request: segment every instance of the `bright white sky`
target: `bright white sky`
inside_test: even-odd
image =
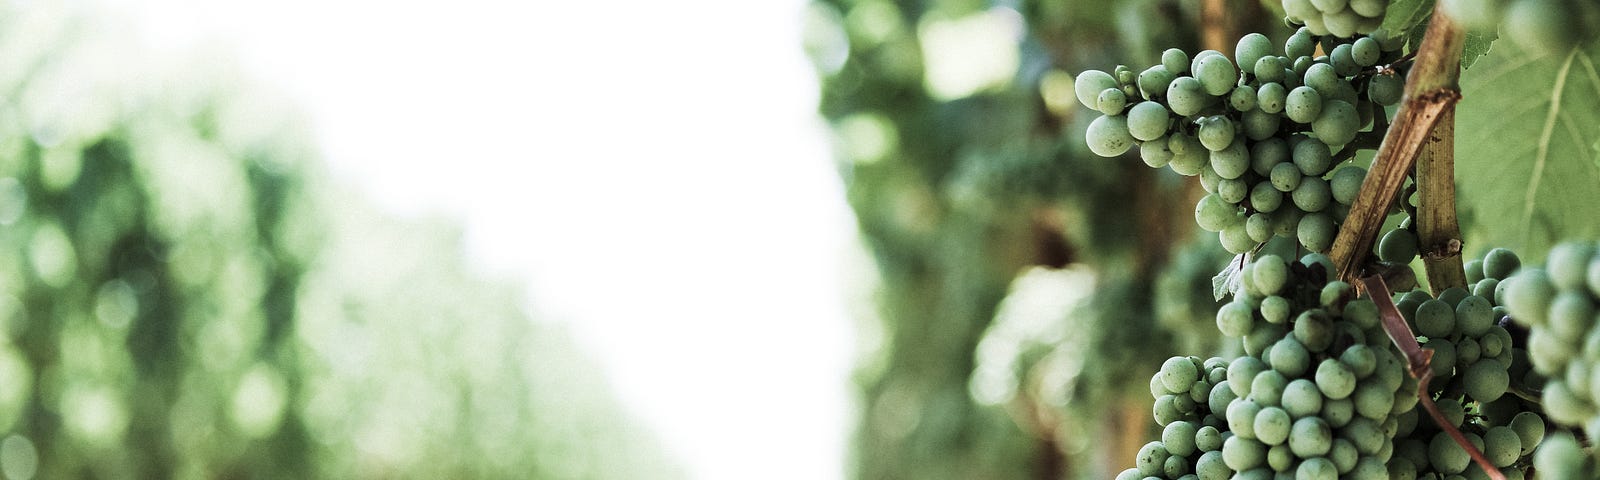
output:
[[[542,316],[569,323],[603,364],[624,401],[667,441],[696,479],[840,479],[852,411],[848,373],[855,344],[843,286],[856,234],[815,112],[817,84],[798,43],[803,0],[432,2],[356,0],[105,0],[135,9],[151,44],[174,51],[218,40],[236,45],[245,67],[291,92],[311,115],[334,172],[401,214],[441,211],[464,219],[474,256],[487,266],[527,278]]]

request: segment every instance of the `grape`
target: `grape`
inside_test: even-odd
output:
[[[1268,241],[1273,237],[1273,232],[1270,217],[1267,213],[1256,212],[1248,216],[1245,223],[1245,229],[1248,236],[1253,243],[1260,243]],[[1277,194],[1276,190],[1266,189],[1273,194]]]
[[[1250,392],[1250,387],[1255,377],[1269,368],[1258,359],[1250,356],[1242,356],[1229,363],[1227,371],[1227,379],[1237,397],[1246,397]]]
[[[1285,113],[1288,118],[1298,123],[1305,124],[1310,124],[1318,118],[1323,107],[1322,97],[1313,88],[1306,86],[1299,86],[1289,91],[1285,103]]]
[[[1483,271],[1481,259],[1472,259],[1464,262],[1464,268],[1467,279],[1469,283],[1477,283],[1485,278]]]
[[[1533,468],[1538,473],[1540,478],[1563,479],[1571,478],[1575,479],[1588,477],[1585,467],[1587,459],[1587,455],[1579,444],[1570,433],[1559,431],[1552,434],[1543,441],[1544,445],[1534,452],[1533,461]]]
[[[1177,76],[1172,72],[1160,65],[1156,65],[1149,68],[1140,73],[1137,78],[1137,83],[1144,98],[1149,99],[1159,96],[1164,96],[1171,83]]]
[[[1284,73],[1285,67],[1282,59],[1276,56],[1268,55],[1259,58],[1253,65],[1252,71],[1256,77],[1256,81],[1260,82],[1263,86],[1283,81],[1285,77]]]
[[[1266,446],[1257,440],[1235,436],[1225,440],[1222,451],[1223,458],[1227,466],[1233,470],[1242,471],[1253,469],[1264,464],[1266,455]]]
[[[1163,138],[1159,138],[1154,140],[1146,142],[1140,145],[1140,156],[1146,165],[1155,168],[1160,168],[1168,165],[1176,155],[1168,148],[1168,142]]]
[[[1259,292],[1269,295],[1277,293],[1287,284],[1289,272],[1287,264],[1278,256],[1269,254],[1257,258],[1251,265],[1254,284]]]
[[[1330,358],[1322,361],[1318,366],[1315,376],[1315,384],[1321,393],[1330,399],[1343,399],[1352,394],[1356,387],[1357,379],[1355,372],[1342,361]],[[1362,354],[1350,354],[1355,349],[1347,349],[1344,356],[1355,355],[1359,356]],[[1363,361],[1363,358],[1356,361]]]
[[[1600,296],[1600,256],[1589,262],[1586,275],[1585,284],[1592,295]]]
[[[1168,478],[1180,478],[1189,472],[1189,467],[1187,459],[1183,457],[1175,455],[1170,455],[1165,461],[1161,472]]]
[[[1355,405],[1356,412],[1367,419],[1379,420],[1384,418],[1390,413],[1394,399],[1393,390],[1383,385],[1371,382],[1366,382],[1358,385],[1351,397]]]
[[[1192,77],[1178,77],[1169,84],[1166,94],[1167,106],[1177,115],[1187,117],[1198,113],[1213,102],[1214,98],[1208,95],[1199,81]]]
[[[1145,476],[1136,468],[1129,468],[1119,473],[1113,480],[1144,480]]]
[[[1285,337],[1273,346],[1268,363],[1277,371],[1281,373],[1286,377],[1297,377],[1305,372],[1309,368],[1310,354],[1302,344],[1293,337]]]
[[[1177,421],[1169,424],[1165,427],[1161,436],[1161,442],[1170,454],[1180,456],[1189,456],[1196,452],[1196,436],[1199,427],[1195,423],[1184,421]],[[1513,432],[1512,439],[1516,438]]]
[[[1297,238],[1302,245],[1309,250],[1320,252],[1327,251],[1331,246],[1336,232],[1336,228],[1331,217],[1323,213],[1312,213],[1301,218],[1296,229]]]
[[[1564,380],[1552,379],[1546,383],[1543,392],[1543,403],[1545,411],[1554,422],[1575,425],[1581,425],[1596,413],[1593,405],[1578,396],[1568,385]]]
[[[1246,399],[1242,399],[1231,402],[1225,414],[1230,431],[1236,436],[1248,439],[1255,439],[1254,423],[1256,418],[1262,410],[1262,406],[1256,402]]]
[[[1118,87],[1116,80],[1107,72],[1096,70],[1087,70],[1082,72],[1076,77],[1074,86],[1076,95],[1081,104],[1087,108],[1098,109],[1098,98],[1102,91]]]
[[[1548,275],[1557,288],[1581,292],[1585,287],[1588,266],[1595,254],[1594,244],[1586,242],[1565,242],[1552,247],[1547,257],[1545,267]]]
[[[1402,99],[1404,92],[1404,80],[1396,75],[1383,74],[1372,77],[1368,85],[1368,98],[1373,102],[1380,105],[1389,106],[1395,105]]]
[[[1251,384],[1249,399],[1263,406],[1276,406],[1280,403],[1283,390],[1287,384],[1286,378],[1274,364],[1274,369],[1266,370],[1256,375]],[[1273,349],[1277,350],[1277,345],[1273,344]]]
[[[1378,424],[1366,417],[1357,417],[1350,420],[1348,424],[1338,430],[1336,435],[1347,440],[1354,445],[1359,453],[1366,455],[1376,454],[1381,448],[1386,439]]]
[[[1212,96],[1221,96],[1231,91],[1239,80],[1239,72],[1227,58],[1219,54],[1207,55],[1203,54],[1195,58],[1193,69],[1194,76],[1201,84],[1205,92]]]
[[[1507,249],[1503,248],[1496,248],[1489,251],[1485,256],[1483,262],[1483,268],[1486,277],[1491,278],[1504,279],[1519,268],[1521,265],[1519,257],[1514,253]]]
[[[1275,138],[1281,124],[1281,116],[1260,110],[1251,110],[1243,113],[1241,121],[1245,136],[1252,140],[1261,141]]]
[[[1460,332],[1471,337],[1481,337],[1488,333],[1494,325],[1494,321],[1491,302],[1482,296],[1474,295],[1465,298],[1457,303],[1456,310],[1457,325]]]
[[[1380,59],[1382,54],[1381,47],[1377,41],[1369,37],[1358,38],[1353,44],[1351,52],[1352,57],[1359,66],[1366,67],[1376,66]],[[1360,3],[1373,3],[1369,1],[1364,1]]]
[[[1276,114],[1284,110],[1287,97],[1287,91],[1283,85],[1279,83],[1265,83],[1257,89],[1257,105],[1262,112]]]
[[[1287,321],[1290,308],[1289,301],[1284,297],[1276,295],[1266,296],[1261,302],[1260,310],[1264,318],[1270,323],[1281,324]]]
[[[1243,142],[1234,142],[1222,149],[1214,149],[1210,155],[1211,166],[1222,179],[1238,179],[1250,168],[1250,158],[1248,149]],[[1202,143],[1205,141],[1206,130],[1203,125],[1201,132]]]
[[[1348,4],[1348,0],[1311,0],[1311,3],[1321,12],[1326,14],[1343,10]]]
[[[1437,471],[1447,474],[1457,474],[1465,470],[1472,458],[1448,433],[1440,432],[1433,436],[1429,443],[1428,452],[1430,463]]]
[[[1353,400],[1347,398],[1325,400],[1321,414],[1321,418],[1328,422],[1329,425],[1335,428],[1339,428],[1348,424],[1355,416]]]
[[[1195,436],[1195,446],[1198,451],[1212,452],[1221,448],[1223,441],[1223,437],[1220,432],[1215,426],[1200,426]]]
[[[1313,133],[1323,142],[1329,145],[1344,145],[1355,139],[1361,124],[1359,116],[1354,106],[1342,100],[1332,100],[1325,103],[1319,115],[1312,123]]]
[[[1250,237],[1245,224],[1241,222],[1237,224],[1231,225],[1219,233],[1220,241],[1225,250],[1233,254],[1241,254],[1251,250],[1255,247],[1255,243]]]
[[[1136,463],[1136,467],[1142,474],[1150,476],[1156,476],[1162,473],[1162,468],[1170,454],[1159,441],[1152,441],[1143,446],[1138,453]]]
[[[1318,139],[1306,138],[1295,144],[1293,151],[1294,162],[1304,176],[1310,176],[1319,177],[1326,173],[1332,162],[1331,151],[1326,143]]]
[[[1250,194],[1251,204],[1253,208],[1261,212],[1272,212],[1281,206],[1283,199],[1283,194],[1276,189],[1273,185],[1267,182],[1263,182],[1255,185]]]
[[[1293,337],[1300,342],[1310,353],[1322,353],[1332,344],[1334,333],[1332,324],[1326,313],[1320,310],[1308,310],[1300,315],[1293,325]]]
[[[1162,53],[1161,58],[1161,65],[1166,70],[1174,74],[1181,74],[1187,71],[1189,64],[1189,57],[1183,50],[1176,48],[1169,48]]]
[[[1353,11],[1348,9],[1343,9],[1324,14],[1323,20],[1329,33],[1334,36],[1342,38],[1346,38],[1351,37],[1364,30],[1369,30],[1376,27],[1374,26],[1363,29],[1364,19]]]
[[[1517,434],[1521,442],[1521,455],[1526,455],[1534,450],[1544,438],[1546,430],[1544,421],[1537,413],[1525,411],[1516,414],[1512,419],[1509,425]]]
[[[1504,366],[1498,361],[1492,358],[1482,359],[1468,367],[1462,376],[1466,393],[1475,400],[1482,402],[1491,402],[1501,397],[1508,389],[1510,382],[1509,374]]]
[[[1094,154],[1104,157],[1115,157],[1127,152],[1134,145],[1134,139],[1129,133],[1125,116],[1101,116],[1092,121],[1085,134],[1088,145]]]
[[[1235,128],[1231,120],[1221,115],[1202,118],[1197,121],[1199,125],[1198,137],[1202,145],[1208,150],[1217,151],[1225,149],[1233,142],[1235,135]]]
[[[1158,102],[1146,101],[1135,104],[1128,112],[1126,121],[1128,130],[1132,137],[1138,140],[1147,142],[1156,140],[1165,135],[1169,129],[1170,119],[1168,110]]]
[[[1285,55],[1291,58],[1305,57],[1313,54],[1316,40],[1314,34],[1304,27],[1301,27],[1286,40],[1285,45]],[[1290,3],[1299,3],[1286,1],[1284,4],[1287,9]],[[1291,11],[1290,15],[1295,15]]]
[[[1284,410],[1294,418],[1299,418],[1314,415],[1321,410],[1323,397],[1317,386],[1310,380],[1301,378],[1290,381],[1286,386],[1281,401]]]
[[[1202,154],[1198,151],[1192,151],[1188,153],[1179,153],[1174,149],[1174,155],[1168,166],[1176,173],[1187,176],[1194,176],[1199,174],[1206,169],[1207,156]],[[1197,150],[1201,149],[1198,145],[1194,148]],[[1169,141],[1169,148],[1174,144]],[[1180,137],[1184,137],[1181,133],[1176,135]]]
[[[1303,175],[1300,169],[1295,165],[1291,163],[1280,163],[1271,170],[1269,177],[1270,181],[1274,188],[1282,192],[1288,193],[1297,189],[1302,179]]]
[[[1291,195],[1294,204],[1302,210],[1308,212],[1320,212],[1328,207],[1332,199],[1330,188],[1327,182],[1318,176],[1308,175],[1301,180],[1299,186],[1295,188]]]
[[[1249,194],[1249,189],[1248,185],[1244,180],[1236,178],[1231,179],[1224,178],[1218,181],[1216,192],[1221,199],[1230,204],[1240,204]],[[1248,160],[1239,160],[1242,163]],[[1214,162],[1213,167],[1218,166]]]
[[[1199,371],[1192,361],[1186,357],[1171,357],[1163,365],[1159,374],[1163,384],[1171,392],[1187,392],[1191,385],[1199,379]]]
[[[1257,97],[1254,88],[1247,84],[1238,86],[1230,93],[1229,100],[1231,106],[1236,110],[1242,112],[1247,112],[1256,108],[1257,102]]]
[[[1303,76],[1304,86],[1311,88],[1323,97],[1331,97],[1339,84],[1344,83],[1344,81],[1331,63],[1315,63],[1309,67]]]
[[[1344,77],[1352,76],[1359,73],[1361,65],[1357,64],[1352,54],[1352,48],[1350,44],[1342,44],[1335,47],[1330,54],[1330,63],[1338,75]]]
[[[1215,193],[1202,198],[1197,205],[1196,214],[1196,222],[1202,229],[1212,232],[1219,232],[1229,226],[1242,221],[1237,207],[1222,200]]]
[[[1550,330],[1557,336],[1561,338],[1572,339],[1582,338],[1587,331],[1594,325],[1594,306],[1587,294],[1568,290],[1559,292],[1549,304],[1547,317]]]
[[[1548,306],[1556,293],[1554,286],[1542,269],[1530,268],[1520,272],[1517,276],[1504,281],[1501,285],[1505,288],[1503,304],[1508,307],[1512,317],[1523,325],[1538,326],[1545,324]],[[1491,272],[1489,260],[1486,256],[1485,265],[1486,273]],[[1495,266],[1497,270],[1504,266]]]
[[[1518,0],[1510,3],[1504,15],[1502,31],[1521,47],[1535,54],[1551,54],[1564,51],[1574,45],[1582,37],[1584,28],[1580,21],[1580,17],[1572,14],[1571,9],[1560,0]]]
[[[1353,165],[1337,169],[1329,181],[1332,197],[1338,204],[1351,205],[1359,192],[1367,173],[1366,169]]]
[[[1244,336],[1252,329],[1253,317],[1253,309],[1246,303],[1236,300],[1219,308],[1217,315],[1217,324],[1220,331],[1225,335],[1232,337],[1239,337]],[[1239,394],[1243,396],[1244,392]]]
[[[1126,106],[1128,98],[1121,89],[1111,88],[1101,92],[1097,99],[1097,110],[1106,115],[1117,115],[1122,113]]]
[[[1286,411],[1279,407],[1269,406],[1261,409],[1254,419],[1253,426],[1256,439],[1269,446],[1283,444],[1288,438],[1293,420]]]
[[[1378,246],[1378,256],[1383,261],[1402,264],[1409,263],[1416,258],[1419,252],[1418,240],[1416,234],[1408,230],[1402,229],[1396,229],[1388,232],[1381,239]]]

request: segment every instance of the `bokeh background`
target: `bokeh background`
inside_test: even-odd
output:
[[[1269,0],[728,0],[573,2],[302,0],[0,0],[0,474],[12,478],[1109,479],[1152,434],[1147,378],[1170,354],[1228,354],[1215,331],[1210,279],[1230,257],[1190,220],[1200,185],[1129,159],[1094,158],[1079,141],[1090,116],[1076,107],[1070,71],[1153,64],[1164,47],[1229,50],[1241,31],[1288,35]]]

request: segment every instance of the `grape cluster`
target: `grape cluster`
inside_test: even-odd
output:
[[[1496,30],[1525,49],[1541,53],[1562,52],[1593,39],[1593,32],[1600,28],[1600,6],[1592,0],[1442,0],[1447,12],[1460,23],[1470,28],[1492,32]]]
[[[1600,419],[1596,405],[1600,397],[1600,328],[1596,328],[1595,321],[1600,302],[1600,257],[1595,242],[1567,242],[1552,248],[1543,267],[1531,266],[1521,269],[1502,283],[1503,300],[1514,322],[1529,328],[1527,354],[1536,374],[1546,379],[1542,388],[1543,406],[1553,422],[1586,429],[1591,438],[1600,438]],[[1486,274],[1490,266],[1486,260],[1484,267]]]
[[[1161,440],[1149,442],[1140,449],[1134,467],[1119,473],[1116,480],[1137,480],[1149,478],[1181,479],[1193,474],[1205,478],[1218,478],[1211,472],[1227,471],[1222,458],[1225,439],[1226,422],[1219,416],[1227,404],[1216,404],[1220,392],[1229,390],[1226,381],[1228,364],[1225,360],[1215,357],[1202,361],[1197,357],[1180,357],[1169,358],[1150,382],[1151,393],[1155,399],[1154,418],[1163,429]]]
[[[1320,35],[1332,35],[1346,38],[1361,34],[1368,34],[1378,29],[1382,23],[1390,0],[1282,0],[1282,5],[1290,22],[1304,25],[1314,33]]]
[[[1363,168],[1341,164],[1359,148],[1376,148],[1354,144],[1360,132],[1385,114],[1382,107],[1395,104],[1402,98],[1404,77],[1384,65],[1399,58],[1402,40],[1381,33],[1351,40],[1317,35],[1304,26],[1286,41],[1280,56],[1266,36],[1252,33],[1239,40],[1232,60],[1220,52],[1207,50],[1192,57],[1177,48],[1164,51],[1161,63],[1138,73],[1123,65],[1110,72],[1087,70],[1075,77],[1075,92],[1080,103],[1102,114],[1089,124],[1084,137],[1093,153],[1107,157],[1122,155],[1137,146],[1144,162],[1154,168],[1166,167],[1185,176],[1198,176],[1208,194],[1196,206],[1196,220],[1203,229],[1218,233],[1223,247],[1239,254],[1275,236],[1298,239],[1310,251],[1326,251],[1366,176]],[[1319,43],[1329,55],[1312,57]]]
[[[1525,352],[1515,344],[1513,334],[1497,322],[1507,311],[1493,301],[1501,280],[1517,268],[1516,256],[1503,249],[1495,249],[1483,260],[1468,262],[1468,279],[1473,289],[1447,288],[1436,298],[1420,290],[1397,295],[1396,306],[1414,332],[1422,338],[1422,346],[1433,351],[1429,396],[1448,420],[1508,478],[1521,478],[1529,464],[1528,457],[1544,436],[1544,421],[1519,399],[1506,393],[1514,386],[1525,389]],[[1469,454],[1435,423],[1416,410],[1402,415],[1396,442],[1396,458],[1390,460],[1391,473],[1403,478],[1422,478],[1431,472],[1439,477],[1464,474],[1465,478],[1486,478],[1478,465],[1472,463]]]

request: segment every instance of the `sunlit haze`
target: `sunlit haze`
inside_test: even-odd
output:
[[[568,324],[600,362],[626,405],[660,436],[696,479],[841,478],[851,409],[848,379],[853,343],[843,292],[855,233],[815,110],[817,85],[798,43],[803,1],[467,2],[108,0],[109,7],[132,12],[151,47],[176,55],[198,48],[235,50],[248,73],[282,87],[306,111],[335,177],[402,215],[449,215],[462,219],[473,256],[490,272],[526,279],[538,318]]]

